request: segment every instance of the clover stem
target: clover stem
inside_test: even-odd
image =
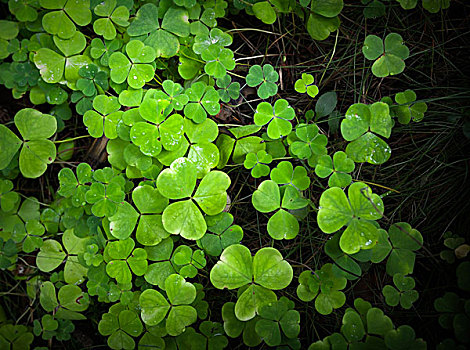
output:
[[[333,49],[333,51],[326,67],[324,70],[322,75],[319,81],[318,85],[321,85],[323,79],[326,72],[327,71],[330,64],[335,54],[336,49],[338,40],[339,31],[337,28],[336,32],[335,43]]]
[[[79,139],[91,137],[90,135],[81,135],[83,136],[79,136],[74,138],[64,140],[56,141],[52,141],[55,143],[62,143],[74,141]]]

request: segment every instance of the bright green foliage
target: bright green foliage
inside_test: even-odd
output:
[[[266,176],[270,173],[270,169],[269,165],[272,161],[272,156],[265,151],[261,150],[256,153],[249,153],[246,157],[244,163],[244,167],[247,169],[251,169],[251,173],[252,177],[257,178],[261,177]]]
[[[243,229],[237,225],[233,225],[233,216],[227,212],[223,212],[214,216],[206,216],[207,232],[201,239],[197,241],[198,246],[202,248],[208,254],[214,256],[220,256],[220,255],[224,249],[231,245],[240,243],[243,237]]]
[[[327,143],[327,139],[326,135],[320,134],[317,124],[305,124],[301,123],[297,125],[295,133],[299,141],[295,141],[291,144],[290,149],[293,154],[300,159],[309,159],[309,164],[317,157],[323,155],[327,153],[326,147]]]
[[[109,66],[109,58],[112,54],[114,52],[118,50],[122,47],[122,43],[120,40],[116,39],[110,41],[106,40],[102,41],[102,40],[98,38],[94,38],[91,42],[90,48],[90,54],[93,59],[99,59],[99,63],[104,66]]]
[[[228,302],[223,305],[222,310],[222,316],[224,323],[224,330],[227,335],[232,338],[238,338],[241,334],[245,345],[253,347],[259,345],[262,341],[261,337],[257,334],[255,329],[256,323],[259,317],[257,316],[250,320],[245,322],[239,320],[235,314],[235,303],[231,302]]]
[[[324,247],[325,252],[334,262],[332,270],[336,273],[345,277],[349,280],[355,280],[362,276],[362,270],[359,264],[360,262],[364,262],[370,259],[358,259],[358,255],[363,254],[366,252],[370,252],[370,250],[362,250],[355,254],[350,255],[346,253],[341,249],[339,244],[341,236],[341,233],[335,233],[326,243]],[[380,232],[384,230],[379,230],[379,243],[380,241]]]
[[[221,29],[217,28],[210,29],[210,33],[200,35],[196,35],[193,47],[193,51],[197,54],[201,54],[210,47],[216,45],[214,46],[224,47],[228,46],[232,44],[232,37],[228,33],[224,33]]]
[[[381,102],[377,102],[371,105],[359,104],[354,104],[348,108],[344,119],[341,124],[341,132],[346,141],[352,141],[346,148],[346,153],[354,162],[368,162],[372,164],[381,164],[385,162],[390,158],[391,150],[388,144],[376,135],[377,134],[386,138],[390,137],[392,127],[393,123],[390,114],[389,106],[385,103]]]
[[[95,6],[94,12],[97,16],[102,17],[94,21],[93,28],[96,34],[103,36],[105,40],[113,40],[116,36],[116,27],[114,26],[127,27],[129,24],[128,20],[129,18],[129,10],[124,6],[117,6],[117,0],[106,0],[101,3]]]
[[[330,314],[334,309],[339,308],[344,305],[346,299],[345,295],[341,290],[345,288],[347,282],[346,278],[334,270],[332,264],[327,263],[313,274],[309,271],[303,271],[299,277],[299,285],[297,288],[297,294],[300,299],[307,302],[315,299],[315,307],[318,312],[324,315]]]
[[[259,126],[268,125],[267,130],[268,136],[272,139],[277,139],[290,133],[292,129],[292,125],[290,121],[295,117],[295,111],[286,100],[280,99],[275,102],[274,106],[267,102],[261,102],[257,107],[254,117],[255,124]]]
[[[109,58],[109,66],[111,70],[110,77],[112,81],[119,84],[125,82],[126,80],[130,87],[137,89],[142,87],[153,78],[156,69],[150,64],[155,60],[156,56],[155,50],[151,46],[147,46],[139,40],[131,40],[126,46],[126,52],[127,56],[120,52],[114,52]]]
[[[25,108],[16,113],[14,120],[16,126],[23,139],[23,142],[11,131],[3,125],[0,128],[0,144],[2,152],[0,159],[2,162],[1,168],[6,168],[20,148],[19,161],[19,168],[24,177],[31,178],[35,178],[41,176],[46,170],[48,165],[52,163],[56,157],[56,148],[53,142],[47,139],[55,134],[57,127],[56,119],[52,116],[48,114],[44,114],[34,109],[29,108]]]
[[[87,126],[89,134],[93,137],[98,138],[104,135],[108,138],[111,139],[117,138],[117,125],[122,118],[123,112],[119,110],[121,106],[116,97],[103,95],[99,95],[94,98],[93,103],[93,109],[86,112],[83,117],[83,123]]]
[[[196,123],[201,123],[206,119],[208,114],[209,115],[213,116],[220,112],[219,95],[213,86],[208,86],[203,82],[195,82],[186,92],[190,102],[184,107],[184,113],[186,117],[192,120]]]
[[[230,75],[227,74],[222,77],[218,79],[217,78],[216,85],[221,89],[217,90],[219,94],[220,100],[226,103],[228,103],[231,99],[235,100],[239,98],[240,92],[240,83],[236,82],[232,82],[231,79]]]
[[[403,38],[398,33],[389,33],[384,41],[377,36],[373,35],[366,36],[362,50],[365,57],[369,60],[376,60],[372,66],[372,73],[377,77],[385,77],[402,73],[405,67],[405,61],[409,56],[409,49],[404,43]]]
[[[306,26],[307,31],[311,37],[315,40],[325,40],[330,34],[338,29],[341,23],[337,15],[341,11],[343,4],[343,0],[334,0],[333,2],[323,2],[320,0],[315,0],[316,7],[312,7],[313,12],[309,16],[307,21]],[[330,11],[322,11],[319,9],[323,4],[329,7],[331,3],[332,6]],[[330,17],[325,15],[326,13],[330,15],[337,13],[336,15]]]
[[[143,331],[143,326],[138,315],[135,311],[127,309],[123,304],[119,303],[111,306],[108,313],[104,313],[98,325],[99,333],[105,336],[109,336],[107,342],[108,346],[112,349],[135,349],[135,342],[133,337],[138,337]]]
[[[271,180],[275,182],[280,185],[290,185],[296,188],[297,190],[302,191],[306,190],[310,184],[310,179],[307,174],[307,170],[301,166],[296,166],[295,170],[291,162],[287,161],[283,161],[278,164],[276,168],[272,169],[270,176]]]
[[[94,173],[94,179],[101,182],[95,182],[91,184],[85,195],[86,202],[92,204],[91,210],[94,215],[100,217],[105,216],[109,217],[115,214],[117,210],[118,204],[124,200],[125,195],[120,182],[122,178],[113,176],[112,172],[110,168],[104,168],[110,170],[108,173],[111,173],[107,180],[103,179],[97,180],[97,175],[98,171]]]
[[[324,155],[319,158],[316,165],[315,170],[316,175],[321,178],[325,178],[329,176],[328,185],[331,187],[347,187],[351,183],[352,179],[350,173],[354,171],[355,167],[354,161],[348,158],[347,154],[341,151],[337,151],[333,156],[333,160],[329,155]]]
[[[275,248],[262,248],[252,257],[250,250],[244,246],[239,244],[235,244],[224,249],[219,261],[211,270],[210,277],[212,284],[219,289],[234,289],[249,285],[240,296],[235,306],[235,314],[238,319],[242,321],[247,321],[255,317],[261,306],[277,299],[273,291],[285,288],[291,282],[293,275],[292,268],[289,263],[285,261],[280,253]]]
[[[104,254],[106,265],[106,271],[110,277],[115,278],[118,283],[129,283],[132,279],[132,273],[138,276],[142,276],[146,272],[148,264],[147,259],[147,252],[141,248],[135,248],[135,241],[131,238],[128,239],[109,242],[106,246]]]
[[[13,184],[11,181],[7,180],[0,180],[0,199],[1,209],[3,212],[7,212],[12,211],[19,202],[20,201],[20,197],[18,193],[14,191],[12,191],[13,189]]]
[[[57,294],[54,284],[49,281],[45,281],[40,287],[40,298],[39,300],[41,305],[45,311],[50,312],[55,311],[55,317],[61,319],[81,320],[86,319],[80,312],[85,311],[89,305],[89,298],[88,294],[83,292],[80,287],[72,284],[63,285],[59,290]]]
[[[252,203],[256,210],[265,213],[271,212],[277,210],[277,212],[269,219],[267,228],[269,235],[273,238],[278,240],[285,239],[292,239],[296,237],[299,231],[299,224],[296,217],[287,210],[292,210],[301,209],[307,206],[308,202],[306,199],[302,198],[298,190],[294,187],[290,185],[283,187],[282,202],[281,199],[281,191],[277,183],[271,180],[266,180],[261,183],[258,188],[253,194],[252,199]]]
[[[63,39],[70,39],[76,32],[76,25],[84,26],[90,23],[92,18],[90,7],[90,0],[40,0],[39,2],[42,7],[49,10],[53,10],[46,13],[42,18],[42,24],[45,31],[49,33],[57,36]]]
[[[234,54],[232,50],[215,45],[212,45],[202,52],[201,57],[206,63],[204,67],[205,72],[209,75],[219,79],[223,77],[227,74],[227,70],[233,70],[235,66]]]
[[[382,293],[385,297],[386,303],[391,306],[396,306],[399,304],[405,309],[410,309],[413,303],[418,299],[419,295],[417,291],[413,289],[415,286],[415,280],[411,277],[405,277],[402,273],[398,273],[393,276],[393,280],[395,287],[387,285],[383,288]]]
[[[187,239],[196,240],[200,239],[206,232],[207,226],[199,207],[208,215],[215,215],[222,212],[226,204],[227,196],[226,191],[230,185],[230,179],[225,173],[218,171],[211,171],[204,176],[195,192],[197,176],[197,169],[193,162],[187,158],[178,158],[172,163],[170,167],[162,171],[158,177],[157,182],[157,187],[162,195],[167,198],[175,200],[189,198],[185,200],[172,203],[164,210],[162,218],[163,225],[165,229],[172,234],[178,234]]]
[[[262,67],[258,65],[255,65],[251,67],[247,76],[246,77],[246,82],[248,86],[253,87],[257,87],[257,92],[259,97],[263,99],[276,95],[278,88],[276,83],[279,79],[279,74],[275,71],[273,65],[267,64]]]
[[[29,349],[31,344],[34,339],[34,335],[30,332],[29,332],[27,327],[22,325],[17,325],[5,324],[0,327],[0,346],[3,349],[19,349],[17,350]]]
[[[161,294],[157,290],[149,289],[143,292],[139,298],[139,302],[142,308],[141,315],[143,322],[150,326],[157,325],[166,318],[166,330],[171,336],[176,336],[182,333],[186,327],[195,322],[197,318],[197,312],[190,304],[196,299],[196,289],[193,284],[189,283],[182,277],[176,274],[169,275],[165,282],[165,290],[169,301]]]
[[[102,93],[108,89],[108,73],[100,70],[96,65],[91,64],[84,66],[79,69],[79,74],[82,78],[76,81],[76,86],[85,96],[90,97],[94,97],[98,93]]]
[[[307,93],[310,97],[314,98],[319,92],[318,86],[314,85],[314,79],[312,75],[306,73],[302,73],[302,77],[295,82],[295,86],[294,87],[297,92],[302,93]]]
[[[352,254],[357,252],[361,249],[372,249],[376,243],[378,236],[378,230],[373,221],[380,219],[383,215],[383,203],[381,199],[377,194],[373,194],[369,186],[360,182],[355,182],[348,187],[348,198],[341,188],[335,187],[325,190],[320,199],[320,207],[317,218],[318,225],[323,232],[328,233],[334,233],[346,225],[347,227],[343,233],[340,240],[340,247],[345,253]]]

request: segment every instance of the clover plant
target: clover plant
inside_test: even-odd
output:
[[[295,86],[294,87],[297,92],[302,93],[306,93],[312,98],[313,98],[319,93],[319,89],[318,88],[314,83],[314,79],[312,75],[306,73],[302,73],[301,79],[299,79],[295,82]]]
[[[243,321],[247,321],[253,319],[259,312],[261,307],[266,304],[277,300],[276,294],[271,290],[277,290],[285,288],[291,282],[293,275],[292,267],[290,265],[275,248],[262,248],[252,257],[250,250],[244,246],[239,244],[235,244],[225,248],[220,257],[219,261],[212,269],[210,273],[210,279],[213,285],[219,289],[233,289],[245,287],[243,292],[239,297],[235,306],[235,314],[238,320]]]
[[[251,153],[247,154],[244,163],[244,167],[247,169],[251,169],[251,175],[255,178],[266,176],[270,173],[270,169],[268,164],[272,163],[272,156],[265,151],[261,150],[256,153]]]
[[[415,280],[411,277],[407,277],[400,273],[396,273],[393,277],[393,282],[395,286],[387,285],[383,287],[382,293],[385,297],[386,303],[391,306],[396,306],[399,304],[405,309],[410,309],[413,303],[418,299],[419,295],[417,291],[413,289],[415,286]]]
[[[234,220],[233,216],[229,213],[223,212],[214,216],[206,216],[205,219],[207,226],[207,232],[201,239],[197,241],[198,246],[202,248],[208,255],[215,256],[220,256],[223,250],[229,246],[235,244],[239,244],[243,237],[243,229],[238,225],[232,225]]]
[[[347,154],[341,151],[337,151],[333,156],[333,160],[330,155],[324,155],[318,158],[317,163],[315,170],[316,175],[322,178],[329,177],[328,183],[330,187],[346,187],[351,183],[352,179],[351,175],[349,173],[353,172],[355,168],[355,162],[348,158]]]
[[[246,82],[248,86],[253,87],[257,87],[257,93],[260,98],[265,99],[272,96],[276,95],[278,88],[276,84],[279,78],[279,74],[275,71],[273,65],[267,64],[262,67],[258,65],[255,65],[251,67],[247,76],[246,77]]]
[[[267,134],[272,139],[277,139],[283,136],[287,136],[291,132],[292,128],[291,120],[295,117],[295,111],[286,100],[280,99],[274,103],[274,106],[267,102],[261,102],[257,107],[254,117],[254,121],[256,125],[261,126],[267,125]]]

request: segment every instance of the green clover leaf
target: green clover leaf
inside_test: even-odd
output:
[[[372,66],[372,73],[377,77],[385,77],[390,75],[394,75],[402,73],[405,67],[405,61],[409,56],[409,48],[404,44],[403,39],[398,33],[389,33],[384,41],[377,36],[373,35],[366,36],[362,50],[365,57],[369,60],[376,60]]]
[[[411,277],[405,277],[402,273],[398,273],[393,276],[393,280],[395,287],[388,285],[384,286],[382,292],[385,298],[386,303],[391,306],[396,306],[399,304],[405,309],[410,309],[413,303],[418,299],[419,295],[417,291],[413,289],[415,286],[415,280]]]
[[[15,15],[16,19],[21,22],[34,22],[38,18],[37,7],[37,2],[33,0],[23,0],[19,1],[9,0],[8,5],[10,12]]]
[[[184,113],[186,117],[192,120],[196,123],[202,123],[206,119],[208,114],[212,116],[218,114],[220,110],[219,95],[213,86],[208,86],[203,82],[197,82],[192,84],[190,88],[185,91],[189,99],[189,103],[184,108]]]
[[[303,123],[297,125],[296,130],[296,135],[300,141],[295,141],[291,144],[290,148],[292,153],[296,156],[301,159],[308,159],[326,154],[327,139],[326,135],[320,134],[317,124],[301,124]]]
[[[202,52],[201,57],[206,63],[204,67],[205,72],[209,75],[214,77],[218,79],[223,77],[227,74],[227,70],[232,70],[235,68],[235,64],[234,55],[233,51],[227,48],[221,48],[220,46],[212,45]]]
[[[223,212],[213,216],[206,216],[205,218],[208,232],[202,238],[197,241],[198,246],[202,248],[208,254],[212,256],[220,256],[223,250],[229,246],[235,244],[239,244],[243,237],[243,229],[237,225],[233,225],[233,216],[229,213]]]
[[[168,276],[172,274],[176,273],[173,263],[170,261],[172,256],[174,244],[172,238],[168,237],[156,245],[154,246],[146,246],[145,249],[147,252],[148,260],[155,262],[148,266],[147,271],[144,275],[145,281],[153,285],[157,285],[161,289],[165,290],[165,281]]]
[[[295,112],[294,110],[285,99],[280,99],[275,102],[274,107],[269,102],[261,102],[257,107],[254,117],[254,121],[256,125],[261,126],[268,124],[267,131],[268,136],[272,139],[277,139],[290,133],[292,129],[292,125],[290,121],[295,117]]]
[[[246,322],[240,321],[235,314],[235,303],[232,302],[228,302],[223,305],[222,310],[222,316],[224,323],[224,329],[227,335],[232,338],[237,338],[243,333],[242,337],[245,345],[253,347],[259,345],[262,341],[261,337],[257,333],[255,329],[256,323],[259,317],[256,317]]]
[[[257,89],[258,96],[263,99],[276,95],[278,88],[276,83],[279,78],[279,74],[275,71],[273,65],[267,64],[262,67],[258,65],[255,65],[251,67],[247,76],[246,77],[246,81],[247,85],[251,87],[255,87],[259,86]]]
[[[256,153],[248,153],[245,159],[244,164],[245,169],[251,169],[251,173],[252,177],[257,178],[261,177],[266,176],[270,173],[270,169],[269,165],[272,161],[272,156],[265,151],[261,150]]]
[[[337,151],[333,156],[333,160],[329,155],[323,155],[318,159],[317,164],[315,168],[315,172],[320,178],[324,178],[329,177],[328,184],[331,187],[346,187],[352,182],[352,177],[349,173],[353,172],[355,168],[355,162],[349,158],[348,158],[347,154],[341,151]]]
[[[85,96],[90,97],[94,97],[98,92],[102,93],[107,90],[109,86],[108,81],[108,73],[105,71],[99,70],[98,66],[92,64],[84,66],[79,69],[79,74],[82,78],[77,80],[76,86]]]
[[[88,130],[88,132],[92,137],[99,138],[104,135],[110,139],[114,139],[118,137],[117,132],[117,125],[122,118],[123,112],[119,110],[121,106],[119,103],[117,98],[113,96],[99,95],[93,99],[93,106],[94,110],[90,110],[85,113],[83,117],[83,121]]]
[[[55,10],[46,13],[42,18],[42,25],[45,31],[51,34],[56,35],[63,39],[69,39],[76,33],[76,25],[85,26],[91,22],[92,16],[90,9],[90,0],[40,0],[39,2],[42,7],[49,10]]]
[[[232,289],[238,288],[249,285],[246,289],[240,296],[235,306],[235,314],[238,319],[242,321],[247,321],[255,317],[258,312],[260,307],[270,302],[276,300],[276,295],[271,291],[282,289],[289,285],[293,276],[292,268],[288,262],[284,260],[281,254],[275,248],[262,248],[252,257],[250,250],[242,245],[237,244],[227,247],[223,252],[219,261],[212,269],[210,275],[211,282],[216,288],[221,289],[225,288]]]
[[[137,337],[143,332],[143,326],[137,313],[131,310],[123,309],[120,304],[115,304],[110,308],[110,312],[103,315],[98,325],[98,329],[101,335],[109,336],[107,341],[108,345],[111,349],[131,349],[135,348],[135,342],[133,337]]]
[[[233,100],[238,99],[238,98],[240,94],[240,83],[236,82],[232,82],[231,79],[230,75],[227,74],[222,77],[217,79],[216,81],[216,85],[221,89],[217,90],[219,94],[220,100],[226,103],[228,103],[232,98]]]
[[[110,77],[112,81],[118,84],[125,82],[126,80],[130,87],[137,89],[142,87],[154,77],[155,72],[155,68],[150,64],[155,60],[156,56],[155,50],[150,46],[146,46],[143,42],[136,40],[131,40],[126,46],[126,52],[127,56],[120,52],[114,52],[109,58],[109,66],[111,70]]]
[[[339,27],[341,22],[338,16],[336,16],[329,18],[315,13],[311,13],[307,21],[306,26],[307,31],[311,37],[315,40],[324,40],[328,38],[331,32],[336,31]]]
[[[302,93],[306,93],[312,98],[313,98],[319,93],[319,89],[318,88],[314,83],[314,79],[312,75],[306,73],[302,73],[301,79],[299,79],[295,82],[295,86],[294,87],[297,92]]]
[[[232,37],[228,33],[224,33],[221,29],[217,28],[213,28],[208,34],[198,35],[195,38],[193,46],[193,51],[197,54],[201,54],[212,46],[217,46],[221,48],[228,46],[232,44]]]
[[[147,252],[141,248],[134,248],[135,244],[134,240],[131,237],[124,240],[114,241],[110,241],[106,246],[104,254],[105,260],[107,262],[106,267],[106,271],[109,276],[116,279],[117,283],[128,283],[132,281],[132,273],[138,276],[144,275],[148,267],[147,256]]]
[[[416,122],[420,121],[424,118],[424,114],[427,110],[427,104],[424,102],[416,102],[417,97],[415,92],[412,90],[406,90],[406,91],[395,94],[395,101],[399,106],[390,106],[390,113],[397,117],[398,121],[402,124],[408,124],[412,120]]]
[[[109,217],[113,216],[116,212],[118,207],[118,203],[124,201],[125,195],[120,185],[115,182],[107,184],[97,182],[91,184],[85,195],[86,202],[92,204],[91,210],[94,215],[100,217],[104,216]]]
[[[307,174],[307,170],[302,166],[296,166],[295,170],[291,162],[287,161],[283,161],[278,164],[276,168],[272,169],[270,176],[271,180],[275,182],[280,185],[290,185],[294,187],[300,191],[306,190],[310,185],[310,179]]]
[[[4,212],[8,212],[13,210],[20,201],[19,193],[12,191],[14,187],[12,182],[9,180],[0,180],[0,198],[1,210]]]
[[[94,13],[98,16],[104,18],[99,18],[93,22],[93,29],[97,35],[102,35],[105,40],[113,40],[116,36],[116,25],[122,27],[127,27],[129,24],[128,20],[129,18],[129,10],[124,6],[117,6],[117,0],[105,0],[105,1],[95,6]]]
[[[422,4],[423,8],[424,8],[431,13],[436,13],[440,11],[442,9],[448,9],[450,6],[450,0],[423,0]]]
[[[328,233],[334,233],[346,225],[347,227],[343,233],[340,240],[340,246],[343,251],[348,254],[352,254],[357,252],[361,249],[371,249],[375,244],[378,236],[377,227],[372,223],[383,216],[383,203],[381,199],[377,194],[373,194],[369,186],[363,183],[357,182],[350,185],[348,189],[348,198],[341,188],[336,187],[330,188],[323,192],[319,202],[320,207],[317,218],[318,225],[323,232]]]
[[[118,50],[122,47],[122,43],[120,40],[116,39],[110,41],[106,40],[102,41],[102,40],[98,38],[94,38],[91,42],[90,54],[93,59],[99,59],[99,63],[104,66],[108,66],[109,62],[109,58],[112,54],[114,52]]]

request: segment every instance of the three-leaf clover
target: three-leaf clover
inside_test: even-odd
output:
[[[91,22],[92,16],[90,9],[90,0],[40,0],[39,2],[42,7],[49,10],[54,10],[46,13],[42,18],[42,25],[45,31],[49,33],[57,36],[63,39],[70,39],[76,32],[76,25],[85,26]]]
[[[308,177],[307,170],[302,166],[296,166],[295,170],[291,162],[287,161],[283,161],[278,164],[276,168],[272,169],[270,176],[271,180],[275,182],[280,185],[290,185],[296,188],[297,190],[302,191],[306,190],[310,184],[310,178]]]
[[[289,134],[292,130],[291,120],[295,117],[295,112],[286,99],[279,99],[274,104],[274,106],[267,102],[261,102],[257,107],[254,117],[254,121],[256,125],[261,126],[268,124],[267,131],[267,135],[272,139],[276,139]]]
[[[139,299],[141,310],[141,317],[144,323],[150,326],[157,325],[166,318],[166,330],[171,336],[176,336],[184,332],[185,328],[197,320],[197,312],[195,308],[190,305],[196,298],[196,289],[194,285],[188,282],[178,274],[171,274],[165,281],[165,289],[168,300],[159,292],[153,289],[148,289],[143,292]]]
[[[323,192],[320,199],[317,221],[321,230],[326,233],[334,233],[346,225],[347,227],[343,233],[340,240],[340,247],[345,253],[352,254],[357,252],[361,249],[370,249],[375,245],[378,235],[374,221],[380,219],[383,215],[383,203],[381,198],[377,194],[373,194],[369,186],[361,182],[357,182],[350,185],[348,189],[348,198],[343,190],[337,187],[330,188]]]
[[[252,177],[257,178],[261,177],[266,176],[270,173],[270,169],[269,165],[272,161],[272,156],[265,151],[261,150],[256,153],[247,153],[244,163],[244,167],[247,169],[251,169],[251,173]]]
[[[48,312],[54,312],[54,316],[59,319],[82,320],[86,319],[86,317],[78,312],[86,311],[89,305],[89,298],[88,294],[83,292],[79,286],[72,284],[63,285],[59,290],[57,294],[54,284],[50,281],[46,281],[40,285],[40,303],[44,310]]]
[[[118,50],[122,47],[122,41],[117,38],[111,41],[105,40],[104,41],[99,38],[95,38],[91,41],[90,50],[90,54],[93,59],[99,59],[99,63],[104,66],[109,66],[109,58],[112,54],[114,52]]]
[[[261,337],[256,333],[255,327],[259,317],[257,316],[245,322],[239,320],[235,314],[235,303],[231,302],[228,302],[223,305],[222,310],[222,316],[224,323],[224,330],[227,335],[232,338],[238,338],[241,334],[243,339],[243,343],[248,346],[253,347],[259,345],[262,341]]]
[[[142,42],[138,40],[132,40],[127,44],[125,49],[127,56],[120,52],[114,52],[109,58],[109,66],[111,70],[110,77],[112,81],[118,84],[122,83],[127,80],[128,85],[136,90],[142,87],[154,77],[155,69],[152,64],[156,57],[155,51],[153,47],[147,46]]]
[[[260,184],[258,188],[253,194],[252,199],[252,203],[256,210],[266,213],[278,210],[268,221],[267,228],[269,235],[273,238],[278,240],[285,239],[292,239],[296,237],[299,231],[299,224],[297,218],[287,210],[301,209],[307,206],[308,201],[300,196],[299,191],[294,187],[289,185],[283,187],[282,202],[281,199],[281,191],[277,183],[271,180],[265,180]]]
[[[353,141],[346,146],[346,153],[354,162],[368,162],[372,164],[381,164],[385,162],[390,158],[391,150],[388,144],[375,134],[381,135],[386,138],[390,137],[392,126],[392,120],[390,114],[389,106],[385,103],[381,102],[377,102],[371,105],[367,105],[360,103],[354,104],[349,107],[341,124],[341,133],[346,141]]]
[[[127,27],[129,24],[128,20],[129,18],[129,11],[127,7],[122,5],[117,7],[117,0],[105,0],[94,7],[94,12],[97,16],[102,17],[95,20],[93,24],[93,29],[97,35],[102,35],[105,40],[113,40],[116,36],[116,29],[115,25],[123,27]]]
[[[277,300],[275,293],[271,290],[279,290],[288,286],[293,278],[293,271],[291,266],[274,247],[260,248],[253,258],[250,251],[247,247],[239,244],[228,246],[223,252],[219,261],[212,269],[210,273],[210,279],[213,285],[219,289],[234,289],[247,286],[243,292],[239,297],[235,306],[235,314],[238,319],[242,321],[247,321],[253,318],[259,313],[259,309],[264,305]]]
[[[20,199],[20,197],[18,193],[14,191],[12,191],[14,187],[12,182],[9,180],[0,180],[0,196],[1,210],[4,212],[8,212],[14,209],[15,206],[19,203]]]
[[[226,103],[227,103],[231,100],[234,100],[238,98],[240,94],[240,83],[238,82],[232,82],[230,75],[227,74],[222,77],[217,79],[216,81],[216,85],[221,89],[217,90],[219,94],[220,100]]]
[[[138,314],[132,310],[128,310],[123,304],[119,303],[110,307],[109,312],[104,314],[98,325],[99,333],[105,336],[109,336],[107,343],[111,349],[131,349],[135,348],[135,342],[133,337],[137,337],[143,332],[143,327]]]
[[[314,78],[311,74],[303,73],[302,74],[301,79],[298,79],[295,83],[294,87],[297,92],[302,93],[307,93],[310,97],[314,98],[319,92],[319,91],[318,87],[314,84]]]
[[[267,64],[262,67],[259,65],[255,65],[250,68],[246,80],[247,85],[251,87],[255,87],[259,86],[257,89],[258,96],[263,99],[276,95],[278,88],[276,83],[279,78],[279,74],[275,71],[273,65]]]
[[[362,51],[366,59],[375,61],[372,66],[372,73],[377,77],[386,77],[390,75],[395,75],[403,72],[405,65],[405,61],[409,56],[409,49],[404,43],[403,38],[398,33],[391,33],[383,40],[375,35],[370,35],[366,37]]]
[[[385,298],[386,303],[391,306],[396,306],[399,304],[405,309],[410,309],[413,303],[418,299],[419,295],[417,291],[413,289],[415,286],[415,280],[411,277],[407,277],[400,273],[398,273],[393,276],[393,280],[395,287],[388,285],[384,286],[382,292]]]
[[[355,164],[352,159],[348,158],[347,154],[341,151],[337,151],[333,156],[333,160],[329,155],[323,155],[317,160],[317,164],[315,168],[315,173],[321,178],[325,178],[329,176],[328,185],[331,187],[346,187],[351,183],[352,179],[351,175],[349,173],[353,172],[355,168]]]
[[[78,72],[82,79],[77,79],[76,86],[85,96],[90,97],[94,96],[98,93],[104,93],[108,88],[108,73],[99,69],[96,65],[92,64],[81,67]]]
[[[207,84],[201,81],[192,84],[190,88],[185,91],[189,99],[189,101],[184,108],[184,113],[186,117],[192,120],[196,123],[202,123],[206,119],[208,114],[214,116],[218,114],[220,110],[219,95],[213,86],[207,86]]]
[[[56,159],[56,148],[53,142],[47,139],[56,133],[57,126],[56,119],[52,116],[48,114],[44,114],[32,108],[25,108],[16,113],[14,120],[16,126],[23,139],[23,143],[11,130],[2,125],[0,128],[0,143],[2,151],[0,158],[3,162],[1,167],[5,168],[10,162],[21,147],[19,158],[19,168],[24,177],[31,178],[35,178],[40,176],[46,171],[48,164],[50,164]]]
[[[193,162],[187,158],[178,158],[172,163],[170,167],[162,171],[157,178],[157,187],[162,195],[170,199],[177,200],[190,197],[188,199],[175,202],[166,207],[163,213],[162,221],[165,229],[172,234],[178,234],[187,239],[194,240],[200,239],[206,231],[207,226],[200,208],[208,215],[215,215],[221,212],[226,207],[227,195],[226,191],[230,185],[230,178],[225,173],[218,171],[211,171],[204,176],[195,192],[197,176],[197,169]]]
[[[296,135],[298,140],[293,142],[290,147],[291,152],[296,156],[301,159],[312,159],[318,156],[326,154],[327,137],[323,134],[320,134],[318,126],[315,124],[304,124],[302,123],[297,125],[296,130]]]
[[[147,252],[142,248],[135,248],[135,242],[131,237],[124,240],[111,241],[107,244],[104,253],[105,261],[107,262],[106,267],[106,271],[109,276],[116,279],[117,283],[128,283],[132,281],[132,272],[137,276],[141,276],[145,274],[148,265],[147,258]]]
[[[209,75],[214,77],[217,79],[221,78],[227,75],[227,70],[232,70],[235,68],[235,64],[234,55],[233,51],[227,48],[223,48],[217,45],[212,45],[202,52],[201,57],[206,63],[204,67],[205,72]]]
[[[123,190],[122,177],[115,177],[112,168],[105,168],[99,170],[106,170],[102,172],[96,171],[93,175],[94,179],[98,181],[91,184],[85,195],[86,202],[92,204],[91,212],[98,217],[108,216],[109,217],[115,214],[119,203],[124,201],[125,195]],[[104,178],[100,178],[98,174],[104,174]]]
[[[220,256],[220,255],[224,249],[231,245],[240,243],[243,237],[243,229],[238,225],[233,225],[233,216],[229,213],[223,212],[214,216],[206,216],[205,218],[207,225],[207,232],[201,239],[197,241],[198,246],[202,248],[208,254],[212,256]]]
[[[320,270],[316,270],[314,274],[309,271],[303,271],[299,277],[299,285],[297,288],[297,294],[300,299],[307,302],[315,299],[315,307],[318,312],[324,315],[330,314],[333,310],[343,306],[346,300],[345,294],[341,290],[345,288],[347,282],[346,278],[333,269],[333,265],[327,262]]]
[[[415,91],[407,89],[406,91],[397,93],[395,96],[395,101],[399,106],[390,106],[390,113],[397,117],[398,121],[402,124],[408,124],[412,120],[416,122],[420,121],[424,118],[424,114],[427,110],[427,104],[424,102],[416,102],[417,97]]]
[[[103,134],[110,139],[114,139],[118,137],[117,130],[116,131],[117,125],[122,118],[123,111],[120,111],[120,105],[117,98],[113,96],[99,95],[93,99],[93,109],[86,112],[83,117],[83,121],[88,130],[88,132],[92,137],[99,138],[103,136]]]

